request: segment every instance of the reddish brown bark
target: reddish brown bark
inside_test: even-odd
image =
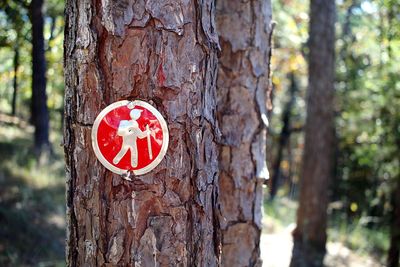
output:
[[[218,122],[221,130],[220,165],[220,188],[218,199],[220,210],[220,222],[222,233],[222,266],[251,266],[262,265],[259,256],[259,246],[261,229],[262,187],[264,180],[268,174],[265,164],[265,146],[267,118],[266,113],[267,90],[269,85],[269,72],[271,31],[271,6],[270,1],[244,1],[218,0],[217,5],[216,21],[221,44],[221,52],[218,73]]]
[[[217,41],[214,22],[214,1],[154,1],[68,0],[66,4],[65,55],[65,74],[66,80],[64,141],[67,169],[67,212],[68,224],[67,247],[67,266],[217,266],[219,262],[220,244],[215,202],[218,183],[218,152],[216,143],[215,90],[217,63],[216,53]],[[91,147],[90,132],[95,117],[107,105],[120,99],[139,99],[150,102],[162,113],[168,124],[170,135],[170,144],[166,157],[150,174],[134,177],[132,183],[106,170],[96,159]]]
[[[327,208],[329,197],[329,185],[333,175],[334,150],[334,108],[333,104],[334,94],[334,49],[335,35],[334,31],[335,13],[335,1],[311,0],[310,23],[309,56],[309,85],[307,99],[307,115],[305,129],[305,143],[301,176],[299,204],[297,215],[297,226],[293,234],[294,244],[291,266],[295,267],[302,266],[307,267],[322,266],[325,252],[327,216]]]

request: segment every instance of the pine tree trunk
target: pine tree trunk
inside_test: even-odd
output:
[[[307,99],[307,116],[305,128],[305,143],[301,176],[299,207],[297,214],[297,226],[293,234],[294,243],[291,266],[295,267],[302,266],[307,267],[322,266],[325,253],[327,214],[327,207],[329,199],[329,185],[333,177],[334,147],[334,109],[333,105],[334,93],[334,51],[335,35],[334,31],[335,11],[335,1],[311,0],[309,53],[309,85]]]
[[[219,262],[220,247],[217,212],[215,208],[218,185],[218,148],[216,142],[215,93],[217,64],[216,49],[218,43],[214,29],[214,1],[152,1],[68,0],[66,5],[65,54],[65,76],[66,82],[64,139],[67,176],[67,262],[70,266],[217,266]],[[139,99],[149,102],[159,110],[167,122],[170,134],[169,148],[163,161],[149,174],[138,176],[132,181],[127,181],[107,170],[97,161],[91,146],[91,128],[96,117],[105,106],[122,99]]]
[[[261,230],[262,192],[263,179],[269,175],[265,165],[266,127],[267,122],[266,113],[267,90],[269,86],[269,72],[271,33],[271,6],[270,1],[247,1],[217,0],[217,27],[220,38],[221,50],[218,73],[217,94],[218,98],[218,120],[221,131],[220,163],[221,167],[219,183],[220,189],[218,196],[218,201],[220,208],[220,222],[222,233],[222,266],[252,266],[261,265],[259,246]]]
[[[32,100],[31,113],[32,118],[31,120],[35,128],[34,139],[35,151],[39,153],[45,148],[49,146],[49,115],[47,106],[46,83],[46,64],[44,44],[44,32],[43,4],[43,0],[32,0],[30,7],[30,18],[32,26]]]

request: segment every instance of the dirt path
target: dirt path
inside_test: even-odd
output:
[[[263,267],[285,267],[289,266],[293,244],[292,241],[291,233],[295,226],[293,223],[284,229],[274,229],[274,231],[270,231],[267,229],[261,238],[261,243],[260,247],[261,251],[261,256],[263,260]],[[325,265],[328,267],[384,267],[371,257],[359,255],[342,244],[337,242],[333,243],[331,242],[327,244],[327,254],[325,258]]]

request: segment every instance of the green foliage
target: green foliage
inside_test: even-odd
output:
[[[291,128],[301,128],[305,120],[305,95],[308,73],[306,59],[306,44],[308,37],[308,25],[309,21],[308,12],[308,1],[302,0],[299,1],[289,0],[287,1],[273,1],[273,18],[276,23],[273,35],[273,54],[271,62],[272,72],[273,94],[273,113],[270,118],[271,123],[269,129],[268,147],[269,155],[268,162],[274,162],[272,155],[276,154],[276,145],[278,142],[279,134],[283,126],[281,120],[284,106],[289,100],[290,74],[293,73],[297,82],[298,91],[295,96],[294,105],[291,112],[291,119],[292,123]],[[284,151],[285,157],[281,165],[283,176],[293,180],[299,181],[299,168],[303,144],[303,136],[297,133],[293,133],[290,138],[290,149]]]
[[[348,224],[345,220],[341,220],[337,217],[331,218],[330,226],[328,229],[328,233],[329,241],[343,243],[347,247],[361,254],[374,256],[376,258],[381,262],[385,262],[386,258],[386,252],[389,247],[389,232],[387,228],[372,229],[365,227],[366,219],[369,217],[360,218]]]
[[[400,23],[389,14],[399,9],[400,4],[393,1],[357,1],[350,11],[348,6],[346,16],[338,17],[342,25],[350,24],[348,32],[341,30],[338,35],[342,37],[338,45],[337,77],[338,103],[337,131],[339,139],[339,157],[338,166],[340,183],[336,185],[336,195],[348,206],[352,203],[358,203],[359,208],[357,214],[365,212],[367,216],[387,217],[391,209],[389,202],[391,190],[394,180],[400,178],[400,167],[399,163],[400,147],[398,142],[400,115],[398,111],[400,104],[400,85],[396,76],[400,71],[397,63],[400,59],[400,36],[395,37],[392,33],[400,30]]]
[[[17,110],[17,115],[24,118],[29,118],[30,114],[31,82],[31,32],[31,28],[28,9],[30,1],[8,0],[0,3],[0,59],[2,63],[0,67],[0,112],[5,113],[11,113],[11,102],[13,90],[14,67],[13,62],[14,53],[18,48],[20,55],[20,65],[17,73],[18,83]],[[62,118],[61,117],[63,105],[64,84],[63,75],[63,34],[64,22],[63,15],[64,1],[56,0],[45,1],[45,28],[44,30],[46,51],[47,69],[47,85],[48,105],[52,122],[56,127],[60,127]]]

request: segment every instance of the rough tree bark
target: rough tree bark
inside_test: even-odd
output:
[[[215,206],[218,183],[218,148],[216,142],[215,93],[217,65],[216,49],[218,45],[214,22],[214,2],[210,0],[201,1],[109,0],[66,0],[65,56],[65,80],[66,84],[64,141],[67,171],[67,260],[68,266],[213,266],[219,265],[220,246],[217,213]],[[96,159],[91,146],[91,128],[97,114],[109,104],[122,99],[139,99],[150,102],[162,113],[168,124],[170,135],[170,144],[166,157],[151,173],[137,177],[131,182],[106,170]]]
[[[291,265],[295,267],[300,266],[323,266],[323,260],[325,253],[327,214],[327,208],[329,197],[329,185],[333,175],[334,149],[334,108],[333,104],[334,94],[334,52],[335,34],[334,30],[335,14],[335,1],[311,0],[310,21],[309,58],[309,85],[307,99],[307,115],[305,129],[305,143],[301,176],[299,207],[297,214],[297,226],[293,234],[294,244]]]
[[[49,115],[47,106],[46,83],[46,64],[44,44],[44,34],[43,4],[43,0],[32,0],[30,7],[30,18],[32,26],[32,87],[31,120],[35,128],[34,137],[34,141],[35,151],[39,153],[44,149],[49,148]]]
[[[267,113],[266,107],[269,84],[269,69],[272,27],[271,22],[271,4],[269,0],[247,1],[218,0],[216,18],[221,47],[221,53],[219,60],[217,91],[218,101],[218,122],[221,130],[220,165],[220,172],[218,201],[220,209],[220,222],[222,234],[222,266],[252,266],[261,265],[259,246],[261,229],[262,191],[263,179],[268,177],[268,171],[265,165],[265,152]]]

